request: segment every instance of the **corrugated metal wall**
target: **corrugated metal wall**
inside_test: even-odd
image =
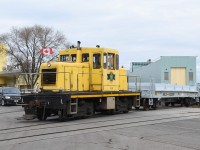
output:
[[[145,82],[149,83],[152,79],[155,83],[160,83],[161,81],[161,65],[160,60],[157,61],[149,64],[149,65],[138,68],[134,70],[133,71],[133,72],[128,71],[128,75],[130,76],[134,75],[132,76],[140,76],[141,78],[141,82]]]

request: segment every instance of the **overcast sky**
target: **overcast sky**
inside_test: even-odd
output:
[[[12,26],[22,27],[27,26],[31,26],[36,24],[48,26],[63,32],[71,43],[76,43],[79,39],[82,43],[81,46],[92,47],[98,44],[102,47],[114,48],[120,50],[120,64],[129,69],[131,61],[147,61],[148,59],[157,60],[161,56],[197,56],[197,81],[200,82],[200,0],[56,0],[1,0],[0,18],[1,20],[0,29],[0,33],[9,32]]]

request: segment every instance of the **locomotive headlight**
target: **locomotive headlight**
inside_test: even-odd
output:
[[[10,96],[5,96],[5,99],[10,99]]]
[[[48,62],[47,65],[49,68],[51,66],[50,62]]]

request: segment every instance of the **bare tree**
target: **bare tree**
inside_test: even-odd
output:
[[[12,67],[19,66],[20,68],[22,73],[27,73],[27,75],[23,77],[26,83],[26,84],[30,86],[34,85],[37,81],[38,77],[39,76],[33,73],[39,73],[39,68],[41,64],[45,61],[50,60],[57,56],[58,52],[56,50],[63,48],[65,48],[68,46],[66,38],[61,32],[57,31],[56,31],[52,28],[44,26],[39,25],[35,25],[31,27],[23,27],[21,28],[13,27],[9,33],[7,33],[0,35],[0,42],[6,46],[6,50],[9,57],[10,55],[11,61],[10,62]],[[52,55],[41,55],[40,50],[44,48],[52,48],[54,51]],[[5,51],[5,49],[0,49],[0,52]]]

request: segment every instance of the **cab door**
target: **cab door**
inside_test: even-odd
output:
[[[102,58],[101,53],[100,53],[96,52],[98,53],[93,53],[92,58],[91,74],[89,75],[91,76],[90,79],[90,90],[93,91],[102,91],[102,75],[103,77],[102,70]]]
[[[109,53],[104,53],[103,56],[103,91],[118,91],[119,89],[119,55],[114,53],[111,53],[107,52]]]

